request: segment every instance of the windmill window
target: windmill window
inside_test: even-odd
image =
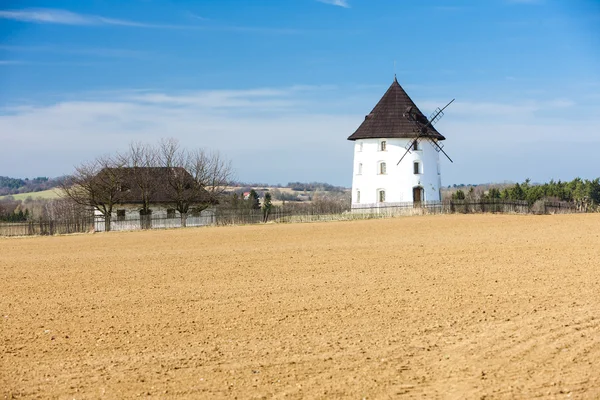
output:
[[[121,210],[117,210],[117,221],[124,221],[126,216],[126,210],[122,209]]]
[[[379,190],[378,193],[378,202],[382,203],[385,202],[386,198],[386,195],[385,190]]]
[[[418,162],[414,162],[413,166],[414,172],[414,174],[419,174],[421,173],[420,168],[420,163]]]
[[[357,190],[356,193],[356,203],[360,203],[360,190]]]
[[[413,150],[416,151],[420,150],[418,141],[415,140],[413,143]]]
[[[379,165],[379,174],[381,175],[385,175],[387,172],[387,167],[385,162],[380,162]]]
[[[358,170],[357,174],[360,175],[362,174],[362,170],[363,166],[362,163],[359,163],[358,166]]]
[[[380,151],[386,151],[387,149],[387,141],[381,141],[380,144]]]
[[[174,209],[167,209],[167,219],[174,219],[176,216],[176,210]]]

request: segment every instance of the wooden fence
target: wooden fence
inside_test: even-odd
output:
[[[404,215],[416,215],[465,213],[521,213],[526,214],[531,212],[529,205],[526,201],[481,200],[479,201],[457,200],[452,200],[441,202],[437,201],[433,202],[426,202],[414,203],[410,202],[404,203],[363,204],[353,206],[351,211],[355,214],[375,214],[387,216]]]
[[[572,203],[562,202],[537,202],[531,207],[524,201],[485,200],[479,201],[453,200],[442,202],[401,203],[365,204],[351,208],[337,205],[329,209],[306,204],[302,207],[274,207],[267,216],[262,210],[217,208],[213,215],[198,217],[189,216],[186,221],[186,227],[214,225],[236,225],[255,224],[267,222],[284,223],[351,220],[395,217],[400,216],[465,213],[507,213],[530,214],[549,214],[586,212]],[[98,216],[67,220],[47,220],[29,221],[22,223],[0,223],[0,236],[16,236],[49,235],[105,231],[104,218]],[[183,224],[178,216],[174,218],[154,217],[141,221],[140,218],[123,220],[111,219],[111,230],[128,230],[181,228]]]
[[[214,225],[216,221],[213,214],[199,216],[188,216],[184,224],[180,216],[171,217],[143,215],[137,218],[129,218],[123,219],[111,218],[110,231],[126,231],[148,229],[168,229],[186,227],[196,227],[201,226]],[[95,216],[94,230],[99,232],[106,231],[105,220],[102,216]]]
[[[35,220],[19,223],[0,223],[0,236],[22,236],[45,235],[49,235],[66,234],[90,232],[94,230],[94,217],[83,218],[64,220]]]

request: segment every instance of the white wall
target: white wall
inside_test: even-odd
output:
[[[122,230],[134,230],[141,229],[140,214],[139,215],[140,205],[134,204],[118,204],[113,209],[111,225],[111,230],[115,231]],[[167,218],[167,209],[171,209],[175,206],[166,204],[159,204],[153,203],[150,208],[152,211],[151,220],[152,218],[152,228],[174,228],[181,227],[181,218],[180,213],[176,211],[174,218]],[[215,207],[210,207],[201,211],[200,215],[193,215],[191,211],[188,214],[186,221],[187,227],[210,225],[215,223]],[[100,212],[96,209],[94,213],[96,217],[95,226],[96,231],[105,231],[104,220]],[[125,210],[125,219],[121,221],[117,215],[117,210]]]
[[[113,210],[112,215],[113,221],[117,221],[117,210],[125,210],[125,218],[129,220],[139,218],[140,215],[139,212],[141,208],[141,204],[117,204],[113,206]],[[158,204],[154,203],[149,206],[152,211],[152,217],[157,218],[167,218],[167,209],[173,209],[176,207],[174,205],[162,204]],[[99,210],[95,210],[95,216],[102,216]],[[180,218],[179,213],[180,212],[176,212],[176,218]]]
[[[399,165],[396,165],[406,151],[406,147],[413,139],[363,139],[355,141],[352,192],[352,207],[368,204],[373,205],[378,204],[384,206],[393,203],[404,203],[413,201],[413,187],[418,186],[424,188],[424,201],[440,201],[441,174],[439,168],[439,154],[428,140],[422,138],[419,142],[419,150],[408,153]],[[384,204],[378,203],[377,192],[383,188],[386,192],[386,199]],[[379,174],[379,165],[382,161],[386,163],[386,175]],[[420,162],[420,174],[414,174],[413,165],[415,161]],[[386,151],[380,151],[380,144],[382,140],[386,141]],[[357,193],[360,189],[360,204],[357,200]],[[362,173],[359,174],[359,166],[362,162]]]

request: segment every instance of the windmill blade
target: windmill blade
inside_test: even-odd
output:
[[[443,112],[447,107],[455,101],[455,99],[453,99],[441,109],[438,108],[432,115],[429,120],[429,122],[423,127],[425,128],[429,128],[427,127],[432,126],[443,117],[444,113]]]
[[[439,121],[444,115],[443,111],[438,107],[434,111],[430,116],[428,120],[432,122],[430,123],[433,125]]]
[[[434,148],[439,152],[441,152],[447,157],[449,161],[453,163],[453,161],[443,149],[436,141],[431,138],[428,138],[429,141],[435,146]]]
[[[416,138],[411,141],[407,147],[407,149],[406,151],[400,159],[397,164],[398,166],[400,163],[410,151],[414,144],[416,142],[419,140],[420,136],[417,136]]]
[[[423,137],[426,137],[432,144],[436,150],[436,151],[441,152],[453,163],[453,161],[437,142],[431,137],[427,136],[428,128],[431,127],[443,117],[444,113],[443,111],[456,100],[453,99],[442,108],[437,108],[428,119],[420,114],[417,114],[412,106],[409,106],[404,114],[404,117],[415,123],[418,133],[414,140],[409,143],[407,150],[400,159],[397,164],[398,166],[400,163],[410,151],[414,144],[416,142]]]
[[[398,166],[400,163],[403,159],[410,151],[410,149],[407,149],[406,151],[400,159],[397,164]]]
[[[444,150],[440,148],[440,150],[448,159],[452,164],[453,162],[453,161],[449,156]]]

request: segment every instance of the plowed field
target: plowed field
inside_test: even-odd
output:
[[[0,239],[0,396],[7,398],[128,398],[147,395],[157,398],[424,398],[600,398],[600,214],[548,216],[465,215],[417,217],[364,221],[190,229],[49,237]]]

